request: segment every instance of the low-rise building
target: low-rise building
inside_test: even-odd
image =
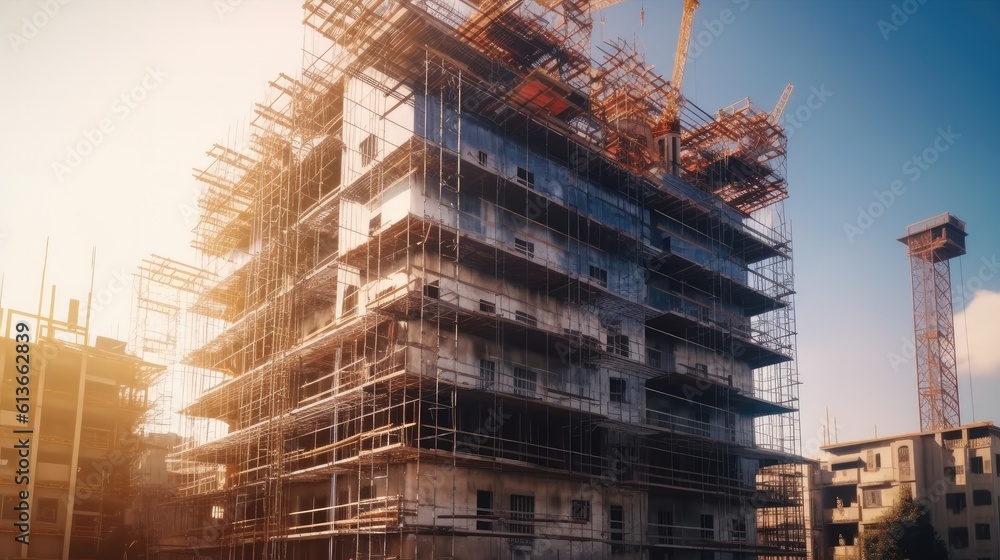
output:
[[[147,406],[146,389],[155,367],[125,353],[125,343],[99,336],[89,345],[87,328],[77,320],[79,304],[70,302],[71,314],[65,321],[4,309],[0,345],[0,492],[0,558],[67,559],[121,558],[121,548],[127,545],[126,512],[130,506],[130,471],[140,444],[132,431]]]
[[[1000,501],[997,497],[1000,493],[1000,429],[991,422],[982,422],[941,430],[906,434],[828,445],[822,448],[828,455],[807,477],[811,505],[808,509],[811,526],[818,529],[812,556],[817,560],[844,560],[861,558],[858,538],[894,504],[902,487],[909,486],[914,498],[927,507],[932,525],[948,546],[951,560],[983,560],[1000,558]]]

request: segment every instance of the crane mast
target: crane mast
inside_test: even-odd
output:
[[[671,79],[671,84],[678,97],[684,76],[695,11],[700,5],[698,0],[685,0],[685,2],[675,55],[673,71]],[[678,108],[675,104],[674,109]]]
[[[794,89],[793,84],[788,83],[784,89],[777,103],[770,113],[768,119],[771,124],[776,125],[780,122]]]
[[[685,0],[683,12],[676,50],[670,90],[667,95],[667,100],[662,117],[662,121],[654,132],[654,140],[657,147],[659,159],[665,164],[667,172],[675,175],[679,175],[680,149],[680,130],[679,113],[682,100],[680,92],[683,81],[695,12],[700,4],[698,0]]]

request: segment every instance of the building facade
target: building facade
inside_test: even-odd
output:
[[[0,341],[0,368],[4,372],[0,389],[0,508],[0,558],[89,559],[120,557],[132,535],[126,512],[130,507],[131,473],[140,445],[133,431],[146,408],[146,388],[157,368],[125,353],[125,343],[98,336],[93,345],[87,345],[87,327],[77,319],[79,304],[70,303],[71,314],[66,321],[3,309],[3,337]]]
[[[183,411],[213,428],[171,457],[189,473],[166,552],[181,557],[268,559],[614,558],[664,560],[804,557],[805,553],[794,342],[790,240],[783,226],[784,131],[746,99],[712,117],[688,104],[682,115],[680,171],[668,175],[661,116],[674,93],[625,43],[608,44],[604,62],[589,59],[590,3],[584,0],[557,2],[309,1],[306,6],[310,45],[301,78],[279,77],[272,98],[257,107],[256,129],[245,151],[216,145],[210,166],[195,175],[207,185],[194,243],[204,257],[198,272],[164,263],[142,281],[176,285],[191,301],[178,332],[202,333],[184,360],[188,378],[208,379],[206,391]]]
[[[812,525],[821,528],[814,558],[838,560],[859,559],[860,553],[856,541],[868,525],[874,524],[895,501],[901,488],[907,486],[916,500],[927,507],[932,525],[948,546],[951,560],[979,560],[1000,558],[1000,498],[1000,474],[996,466],[1000,456],[1000,431],[991,421],[931,432],[917,433],[825,446],[823,450],[831,455],[817,468],[812,470]]]

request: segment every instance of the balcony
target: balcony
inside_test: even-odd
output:
[[[667,524],[648,523],[648,532],[651,544],[671,546],[713,548],[724,546],[728,544],[745,543],[746,539],[745,532],[738,535],[718,535],[715,528],[687,526]]]
[[[858,523],[861,519],[861,508],[857,505],[833,508],[826,508],[824,511],[824,523]]]
[[[951,450],[962,449],[967,447],[968,442],[963,439],[942,439],[942,446],[946,449]]]
[[[859,480],[859,474],[857,469],[847,469],[849,470],[827,471],[822,471],[822,485],[845,485],[858,484]]]
[[[860,560],[860,552],[856,546],[836,546],[831,548],[833,552],[832,557],[833,560]]]
[[[859,485],[864,486],[879,485],[895,481],[895,471],[891,468],[881,468],[874,470],[860,472],[860,478]]]
[[[669,430],[676,433],[681,433],[721,441],[734,442],[742,445],[753,446],[752,433],[744,430],[738,431],[731,427],[716,425],[709,422],[700,421],[685,417],[651,409],[647,409],[645,423],[650,425]]]
[[[335,506],[323,506],[296,511],[291,514],[292,526],[288,531],[292,534],[328,533],[341,529],[348,529],[365,532],[383,530],[390,527],[397,527],[405,514],[413,513],[413,505],[403,500],[402,496],[395,495],[384,497],[373,497]]]
[[[982,448],[987,448],[991,447],[991,437],[988,436],[986,437],[973,438],[969,439],[968,444],[969,448],[973,449]]]

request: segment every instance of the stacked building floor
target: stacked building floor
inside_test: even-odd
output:
[[[194,174],[205,186],[193,242],[203,259],[194,266],[152,256],[136,281],[139,307],[135,341],[149,356],[177,354],[168,370],[194,399],[184,404],[186,443],[168,460],[185,482],[164,510],[157,550],[162,558],[277,559],[690,559],[805,557],[791,245],[783,214],[785,136],[773,117],[746,99],[711,115],[685,101],[678,130],[663,126],[662,114],[676,94],[625,41],[606,43],[592,61],[589,41],[592,18],[589,1],[308,0],[303,70],[297,77],[279,75],[241,138],[211,147],[209,163]]]

